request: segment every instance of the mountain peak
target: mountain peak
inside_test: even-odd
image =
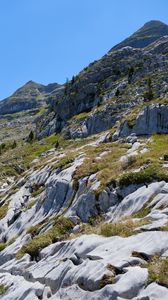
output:
[[[162,25],[167,26],[165,23],[159,20],[151,20],[147,22],[143,25],[145,26],[148,25],[149,26],[153,26],[157,25],[158,26]]]
[[[129,37],[125,39],[125,40],[113,47],[110,51],[119,49],[126,46],[130,46],[136,48],[143,48],[147,46],[163,36],[168,35],[168,25],[158,20],[151,20],[146,23],[139,29]]]

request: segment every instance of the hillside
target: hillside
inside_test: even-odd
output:
[[[8,114],[1,113],[0,124],[0,286],[0,296],[2,300],[36,300],[41,299],[62,300],[128,300],[168,300],[168,117],[168,36],[161,36],[147,43],[145,33],[143,48],[124,47],[120,49],[116,48],[105,55],[99,60],[92,63],[71,80],[63,85],[52,84],[45,86],[32,82],[28,83],[2,102],[3,107],[9,107],[13,101],[22,106],[23,99],[30,104],[35,98],[36,106],[27,108],[8,109]],[[152,32],[160,32],[161,22],[151,22],[144,25],[146,29],[148,24]],[[26,127],[21,127],[20,122],[24,123]]]

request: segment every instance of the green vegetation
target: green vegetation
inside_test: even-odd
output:
[[[90,114],[90,112],[83,112],[79,114],[74,116],[72,119],[75,120],[79,120],[87,118]]]
[[[132,216],[135,218],[144,218],[145,217],[150,213],[151,209],[151,208],[146,206],[145,204],[143,208],[142,206],[142,209],[141,209],[136,213]]]
[[[150,76],[147,81],[147,90],[144,94],[144,99],[149,101],[153,99],[154,97],[152,86],[152,82]]]
[[[36,234],[38,234],[39,230],[38,225],[30,228],[29,233],[31,233],[34,238],[26,243],[26,244],[22,246],[22,248],[18,251],[16,255],[17,259],[19,259],[24,256],[25,253],[28,253],[32,258],[33,259],[37,259],[41,250],[49,245],[58,241],[66,238],[73,227],[74,226],[72,222],[64,217],[58,217],[60,218],[56,218],[54,222],[53,227],[46,232],[42,233],[36,236]]]
[[[0,243],[0,252],[4,250],[6,247],[6,243]]]
[[[32,143],[35,138],[35,135],[33,131],[31,130],[28,137],[27,141],[30,143]]]
[[[99,288],[100,289],[104,287],[109,284],[114,284],[115,282],[115,276],[109,275],[104,274],[101,280],[100,279]]]
[[[79,236],[85,234],[95,234],[102,235],[106,237],[117,236],[126,237],[130,236],[139,232],[142,232],[137,228],[144,225],[149,224],[149,220],[136,220],[131,218],[133,217],[127,217],[122,219],[120,222],[116,223],[104,223],[102,216],[98,216],[94,218],[92,218],[92,222],[84,224],[83,223],[80,230],[77,234],[73,234],[73,237]]]
[[[163,258],[156,256],[151,259],[151,261],[147,264],[149,275],[149,282],[157,282],[157,283],[166,287],[168,287],[168,258],[163,259]]]
[[[107,143],[105,144],[101,144],[94,147],[92,146],[85,149],[86,157],[82,165],[78,167],[73,177],[75,181],[77,181],[81,178],[86,176],[90,176],[92,174],[97,173],[97,179],[99,180],[101,184],[97,192],[101,192],[108,184],[110,184],[115,181],[115,180],[119,175],[122,171],[122,165],[120,161],[119,160],[120,157],[125,154],[129,147],[125,144],[113,143]],[[106,152],[104,156],[101,156],[101,159],[97,159],[97,158],[102,152]]]
[[[119,235],[117,236],[127,237],[136,233],[135,231],[137,227],[147,224],[147,221],[134,221],[130,219],[117,223],[106,223],[101,226],[101,230],[100,234],[106,237],[114,236]]]
[[[132,172],[123,174],[120,178],[119,181],[120,186],[128,186],[132,184],[137,184],[146,183],[146,184],[150,183],[154,181],[160,181],[165,180],[167,183],[168,179],[168,174],[164,174],[166,173],[160,171],[153,165],[141,171],[137,172]]]
[[[120,175],[118,179],[120,185],[123,186],[127,186],[131,184],[145,184],[147,185],[152,182],[156,181],[160,181],[164,180],[164,181],[168,182],[168,169],[163,166],[164,160],[164,158],[167,154],[168,135],[167,135],[161,134],[163,135],[153,135],[150,141],[147,145],[149,151],[143,154],[139,154],[128,169],[127,173],[122,174],[122,172]],[[138,168],[141,168],[141,170],[137,172],[133,171]]]
[[[6,294],[5,293],[7,290],[8,288],[9,287],[2,284],[0,284],[0,295]]]
[[[2,219],[6,216],[8,209],[8,204],[6,204],[0,207],[0,219]]]
[[[166,224],[161,227],[160,226],[160,230],[164,231],[168,231],[168,221]]]
[[[26,208],[27,209],[25,210],[30,209],[35,205],[36,201],[37,200],[33,200],[29,202]]]
[[[32,196],[33,197],[35,197],[39,195],[44,191],[45,187],[44,185],[33,184],[32,189],[33,189]]]
[[[134,72],[135,71],[133,66],[131,66],[128,71],[128,83],[130,84],[131,83]]]
[[[9,142],[0,144],[0,155],[2,155],[2,153],[10,149],[15,149],[17,145],[16,141],[14,140],[13,142]]]
[[[70,167],[71,162],[72,164],[75,158],[76,157],[72,154],[73,155],[65,157],[62,159],[57,163],[56,164],[54,167],[56,168],[60,168],[63,169],[68,167],[69,165]]]
[[[13,237],[13,238],[9,240],[9,241],[5,243],[5,242],[0,243],[0,253],[2,251],[8,246],[14,243],[15,242],[17,237]]]

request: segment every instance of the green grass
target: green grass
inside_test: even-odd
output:
[[[115,282],[115,276],[104,274],[102,278],[99,283],[99,289],[101,289],[107,285],[110,284],[114,284]]]
[[[152,208],[148,207],[144,206],[145,207],[141,207],[143,208],[141,209],[136,213],[132,216],[135,218],[144,218],[145,217],[150,213],[151,209]]]
[[[68,167],[72,164],[70,163],[73,163],[75,158],[75,155],[72,154],[72,155],[67,156],[63,158],[57,163],[56,163],[55,167],[58,168],[59,168],[63,169]]]
[[[5,293],[7,290],[8,288],[9,287],[2,284],[0,284],[0,295],[6,294]]]
[[[25,210],[30,209],[35,205],[37,200],[33,200],[29,202],[26,208],[27,209]]]
[[[160,226],[160,230],[164,231],[168,231],[168,221],[166,224],[161,227]]]
[[[38,225],[35,226],[30,228],[29,231],[34,238],[21,247],[21,249],[17,252],[16,257],[18,259],[22,258],[26,252],[27,253],[33,258],[31,259],[37,259],[41,250],[51,244],[63,239],[67,236],[74,225],[70,220],[65,218],[66,217],[61,217],[55,219],[53,227],[46,232],[42,233],[36,236],[36,234],[38,234],[39,230],[39,229]]]
[[[4,250],[6,247],[6,243],[0,243],[0,252]]]
[[[135,234],[135,229],[138,227],[147,223],[147,221],[134,221],[130,219],[127,220],[123,221],[122,221],[119,223],[107,223],[102,225],[101,228],[100,234],[106,237],[117,236],[127,237],[132,235]]]
[[[116,179],[122,172],[122,165],[120,161],[119,160],[121,156],[125,154],[129,147],[125,144],[115,143],[104,143],[106,144],[101,144],[94,147],[88,147],[88,149],[85,149],[86,157],[82,165],[78,167],[73,177],[76,183],[80,178],[87,176],[89,176],[92,174],[97,173],[97,178],[100,182],[101,183],[99,188],[97,192],[100,193],[105,187]],[[96,158],[104,151],[108,151],[107,155],[102,156],[100,160]]]
[[[8,209],[8,204],[6,204],[0,207],[0,219],[2,219],[6,216]]]
[[[149,281],[150,282],[155,282],[166,287],[168,287],[168,258],[163,259],[156,256],[155,258],[154,256],[148,264],[147,267],[148,267]]]
[[[38,236],[38,234],[42,228],[42,224],[36,224],[38,225],[33,225],[27,230],[27,234],[30,234],[33,239],[37,234]]]
[[[163,171],[160,170],[158,166],[153,164],[153,165],[145,169],[138,172],[131,172],[123,174],[120,178],[119,181],[120,186],[128,186],[132,184],[139,184],[150,183],[154,181],[160,181],[165,180],[167,183],[168,179],[168,174]]]
[[[74,116],[72,119],[75,120],[79,120],[87,118],[90,114],[90,112],[83,112],[79,114]]]
[[[42,193],[45,189],[45,186],[36,184],[35,184],[32,186],[33,190],[33,191],[31,195],[33,196],[31,197],[36,197]]]

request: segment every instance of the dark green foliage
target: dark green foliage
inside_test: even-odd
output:
[[[15,149],[17,145],[16,141],[14,140],[12,145],[11,146],[12,149]]]
[[[153,99],[154,97],[153,91],[152,88],[152,82],[150,76],[147,81],[147,90],[144,94],[144,99],[149,101]]]
[[[115,93],[115,95],[117,98],[120,94],[120,92],[118,88]]]
[[[28,137],[27,141],[30,143],[32,143],[35,137],[34,132],[31,130]]]
[[[134,68],[135,67],[131,66],[128,71],[128,83],[130,84],[131,83],[134,72]]]
[[[164,161],[168,161],[168,154],[165,154],[163,158],[164,158]]]
[[[68,94],[69,84],[69,80],[70,79],[66,78],[65,88],[64,92],[65,96]]]
[[[75,76],[73,76],[71,82],[72,86],[74,84],[75,80]]]
[[[0,153],[1,155],[3,151],[6,147],[6,144],[4,143],[3,142],[0,146]]]

